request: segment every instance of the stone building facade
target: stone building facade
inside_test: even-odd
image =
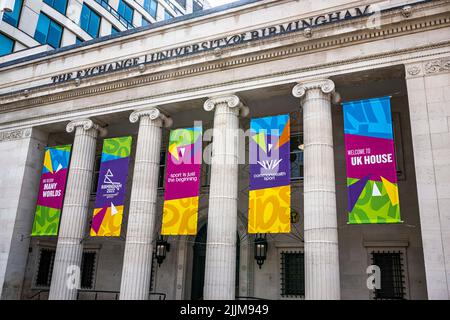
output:
[[[6,62],[0,64],[0,287],[2,299],[341,299],[449,299],[450,295],[450,50],[450,1],[347,1],[247,0],[165,24]],[[268,255],[260,269],[254,258],[254,235],[247,234],[249,168],[246,164],[221,165],[218,159],[240,155],[231,137],[212,141],[212,165],[203,165],[197,236],[169,236],[170,250],[159,267],[154,258],[155,243],[161,227],[164,186],[164,161],[170,128],[188,127],[201,120],[205,129],[249,128],[249,119],[285,113],[291,114],[291,144],[305,147],[291,149],[292,175],[292,233],[267,235]],[[339,102],[391,95],[402,223],[393,225],[347,225],[347,199],[343,113]],[[122,234],[115,238],[94,238],[89,236],[102,139],[132,135],[133,141]],[[58,237],[30,237],[45,147],[73,143],[72,157]],[[391,275],[383,278],[395,295],[378,296],[367,287],[367,268],[378,257],[398,260]],[[67,286],[67,266],[80,266],[82,278],[79,290]]]

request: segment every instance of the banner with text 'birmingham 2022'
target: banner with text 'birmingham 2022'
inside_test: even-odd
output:
[[[90,235],[94,237],[120,237],[124,209],[125,195],[125,189],[128,175],[132,138],[130,135],[125,137],[104,139],[101,161],[96,197],[94,213],[91,225]]]

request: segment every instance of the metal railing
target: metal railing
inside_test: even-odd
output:
[[[170,1],[166,0],[163,1],[167,3],[165,4],[168,4],[172,9],[173,10],[174,10],[176,14],[183,15],[183,12],[177,7],[172,3]]]
[[[84,290],[82,289],[77,291],[77,300],[119,300],[119,296],[120,292],[118,291],[113,291],[91,290]],[[47,300],[48,298],[49,289],[42,289],[28,298],[30,300]],[[157,292],[149,292],[149,300],[166,300],[166,294]]]
[[[99,4],[110,13],[123,25],[128,29],[132,29],[137,27],[135,26],[124,17],[118,13],[115,9],[111,7],[107,1],[101,0],[95,0],[95,2],[97,2]]]
[[[267,299],[261,298],[249,296],[236,296],[235,299],[238,300],[259,300],[264,301],[269,299]]]

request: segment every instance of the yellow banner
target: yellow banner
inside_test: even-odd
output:
[[[161,235],[197,235],[197,219],[198,205],[199,197],[192,197],[190,198],[186,198],[171,200],[167,200],[164,202],[163,217],[162,228]]]
[[[289,185],[279,187],[256,190],[249,191],[249,226],[248,231],[250,234],[263,233],[288,233],[291,231],[290,210],[291,189]]]

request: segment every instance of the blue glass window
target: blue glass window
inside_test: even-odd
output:
[[[83,4],[83,6],[80,19],[80,24],[81,28],[94,38],[98,37],[99,33],[101,17],[96,13],[89,7],[85,4]]]
[[[155,0],[144,0],[144,7],[147,12],[154,18],[156,19],[157,14],[157,10],[158,2]]]
[[[66,12],[68,0],[43,0],[45,1],[43,2],[52,7],[59,12],[64,15],[66,14]]]
[[[84,40],[78,37],[76,37],[76,44],[79,44],[84,42]]]
[[[134,9],[132,8],[126,3],[122,0],[120,0],[118,8],[118,11],[119,15],[120,15],[131,24],[133,23],[133,19]]]
[[[13,40],[4,35],[0,33],[0,56],[3,56],[9,54],[13,52],[14,42]]]
[[[172,19],[174,17],[171,13],[166,10],[164,10],[164,18],[165,20]]]
[[[117,28],[113,26],[112,25],[111,34],[116,34],[120,32],[121,31]]]
[[[19,23],[20,16],[23,3],[23,0],[15,0],[14,8],[12,12],[6,12],[3,14],[3,18],[2,20],[15,27],[18,27]]]
[[[108,0],[94,0],[98,3],[101,4],[104,8],[109,9],[109,4]]]
[[[142,18],[142,26],[147,26],[151,24],[148,20],[143,17]]]
[[[38,22],[34,37],[36,40],[42,44],[48,44],[54,48],[60,47],[61,40],[63,28],[57,23],[41,12]]]

